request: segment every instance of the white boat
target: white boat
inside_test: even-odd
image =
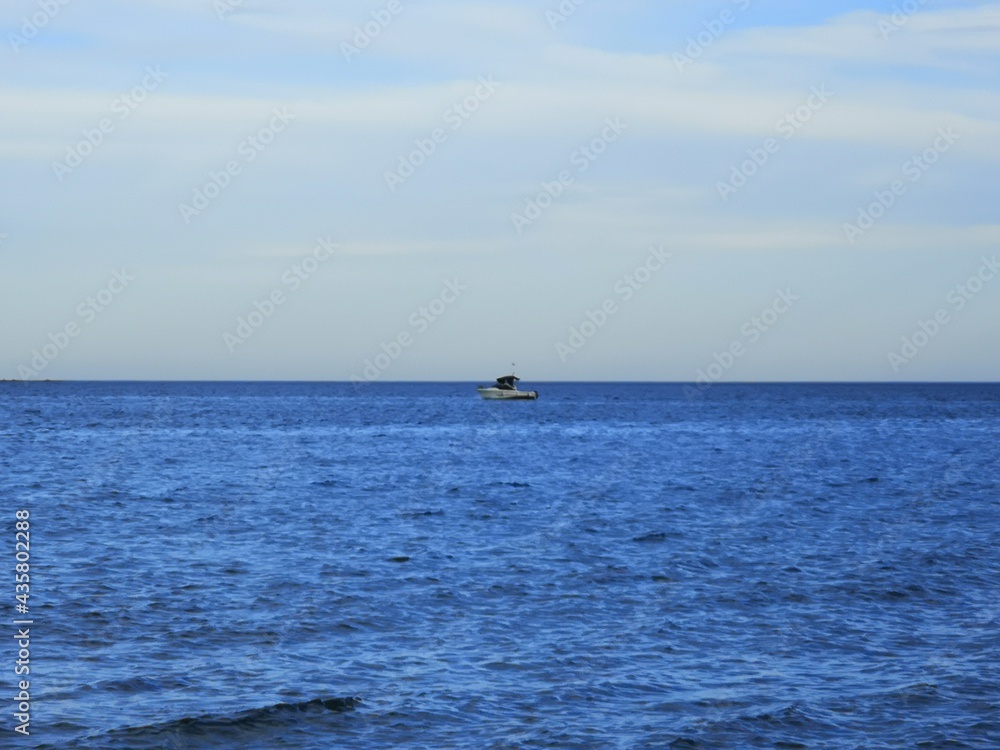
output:
[[[516,383],[521,379],[512,374],[497,378],[495,384],[491,386],[481,386],[477,388],[478,392],[483,399],[492,400],[534,400],[538,398],[538,391],[524,391],[518,390]]]

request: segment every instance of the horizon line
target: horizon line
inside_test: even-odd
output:
[[[0,383],[37,384],[86,383],[166,383],[191,384],[211,383],[228,384],[339,384],[362,387],[384,385],[418,384],[465,385],[485,382],[485,379],[477,380],[389,380],[367,381],[307,379],[303,380],[269,379],[196,379],[108,378],[92,379],[70,378],[53,378],[49,379],[0,379]],[[722,386],[771,385],[1000,385],[1000,380],[770,380],[748,381],[717,381],[709,382],[685,380],[531,380],[530,383],[551,384],[602,384],[606,385],[625,384],[648,385],[703,386],[709,387]]]

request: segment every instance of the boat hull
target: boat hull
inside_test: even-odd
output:
[[[538,397],[538,391],[529,391],[509,390],[492,387],[479,387],[477,389],[481,397],[487,400],[536,400]]]

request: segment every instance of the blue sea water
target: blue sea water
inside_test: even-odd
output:
[[[0,456],[10,621],[14,620],[14,511],[31,511],[31,736],[14,734],[13,638],[0,638],[1,746],[15,748],[497,748],[996,748],[1000,744],[1000,387],[989,385],[717,385],[693,399],[675,384],[538,384],[538,402],[481,402],[470,384],[375,384],[358,391],[346,384],[4,383],[0,385]]]

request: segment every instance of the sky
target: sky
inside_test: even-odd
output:
[[[1000,158],[1000,2],[849,2],[617,0],[379,0],[372,2],[304,0],[7,0],[0,10],[0,198],[0,379],[488,381],[515,366],[525,382],[552,381],[944,381],[1000,381],[1000,228],[997,181]]]

